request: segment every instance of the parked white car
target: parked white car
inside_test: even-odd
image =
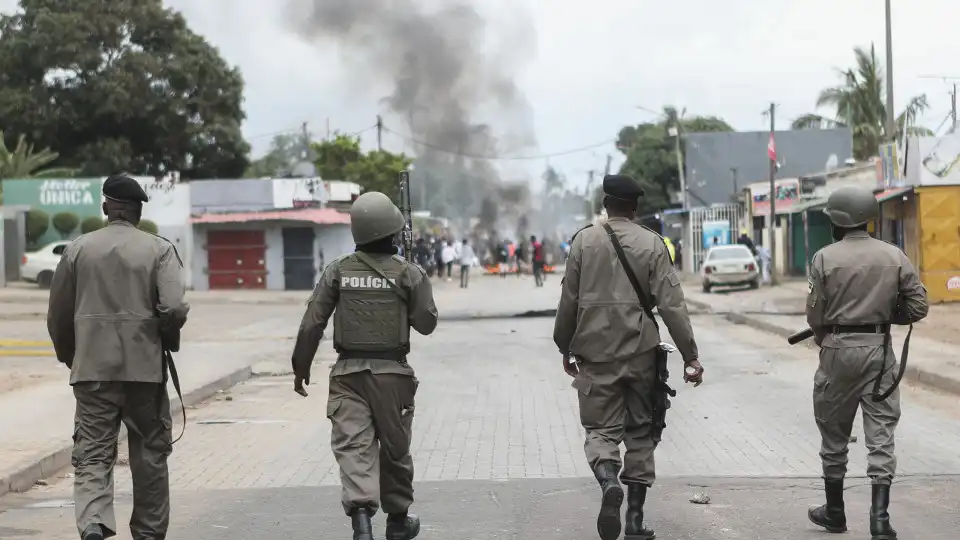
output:
[[[754,289],[759,288],[760,278],[758,263],[749,249],[743,245],[737,244],[733,245],[721,245],[710,248],[701,267],[702,291],[708,294],[714,286],[737,286],[748,285]]]
[[[25,281],[38,284],[40,288],[49,289],[56,268],[60,261],[62,253],[70,241],[59,241],[50,243],[35,251],[26,253],[23,257],[20,268],[21,279]]]

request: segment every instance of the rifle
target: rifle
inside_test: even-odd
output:
[[[404,255],[405,259],[409,262],[414,262],[413,243],[412,216],[412,210],[410,192],[410,174],[408,170],[404,170],[399,173],[399,207],[404,217],[405,224],[401,237]]]

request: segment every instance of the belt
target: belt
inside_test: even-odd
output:
[[[889,325],[885,324],[863,324],[859,325],[837,325],[829,326],[830,333],[837,334],[853,334],[857,333],[866,334],[885,334],[889,332]]]
[[[392,351],[339,351],[338,360],[357,359],[384,360],[400,362],[405,362],[406,358],[406,354],[404,352],[397,350]]]

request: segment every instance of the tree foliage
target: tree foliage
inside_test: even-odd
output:
[[[81,169],[82,176],[102,176],[120,171],[154,175],[177,170],[186,179],[241,176],[246,168],[249,147],[241,135],[243,81],[238,70],[227,65],[216,49],[188,28],[182,15],[163,7],[161,0],[114,0],[110,2],[91,2],[87,0],[20,0],[20,12],[0,17],[0,124],[59,154],[55,165]]]
[[[886,130],[886,108],[885,75],[872,43],[869,50],[859,47],[854,48],[855,66],[845,69],[836,69],[842,80],[841,85],[823,89],[817,98],[816,108],[833,108],[835,112],[833,119],[813,112],[793,120],[792,129],[818,129],[842,126],[851,128],[854,139],[854,156],[858,159],[865,159],[877,154],[880,144],[892,137]],[[930,130],[916,124],[918,116],[929,108],[926,95],[912,97],[896,118],[897,140],[902,140],[904,135],[933,135]]]
[[[275,136],[272,140],[267,154],[251,163],[245,176],[249,178],[272,177],[281,177],[289,174],[292,168],[297,162],[310,158],[304,155],[304,151],[311,147],[312,135],[307,132],[306,137],[302,134],[282,134]]]
[[[376,150],[365,152],[361,149],[359,137],[341,134],[336,134],[332,140],[311,143],[311,147],[314,155],[314,163],[321,178],[328,180],[342,180],[359,184],[364,191],[379,191],[395,198],[398,188],[398,174],[409,166],[412,160],[404,154],[395,154],[385,150]]]
[[[61,238],[66,239],[75,231],[80,224],[80,217],[71,212],[59,212],[52,217],[52,224],[54,228],[61,236]]]
[[[105,220],[99,217],[95,217],[91,216],[86,218],[81,222],[80,227],[81,234],[86,234],[98,230],[102,228],[106,225]]]
[[[50,215],[43,211],[38,209],[30,209],[25,216],[25,235],[28,246],[35,246],[39,239],[43,237],[48,230],[50,225]]]
[[[622,128],[617,139],[617,148],[625,155],[626,160],[621,167],[620,173],[630,175],[639,181],[645,190],[645,196],[641,199],[638,211],[640,215],[656,212],[669,207],[671,194],[676,192],[680,189],[674,138],[669,131],[671,127],[679,126],[679,134],[706,132],[730,132],[734,129],[722,119],[710,116],[698,116],[686,118],[683,113],[672,107],[665,107],[661,118],[658,122],[646,123]]]
[[[58,154],[46,148],[34,152],[34,145],[27,142],[26,137],[22,134],[16,138],[16,142],[12,149],[7,145],[4,131],[0,129],[0,205],[2,201],[3,179],[17,179],[51,177],[61,178],[74,176],[75,170],[63,168],[56,168],[42,169],[57,159]]]

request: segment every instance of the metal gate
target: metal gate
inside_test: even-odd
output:
[[[736,243],[745,215],[742,205],[735,204],[690,209],[685,226],[684,271],[692,273],[698,273],[709,246],[705,246],[704,235],[704,224],[708,222],[726,222],[729,227],[729,233],[719,243]]]
[[[315,285],[317,269],[314,257],[315,230],[311,227],[282,228],[285,290],[312,290]]]

